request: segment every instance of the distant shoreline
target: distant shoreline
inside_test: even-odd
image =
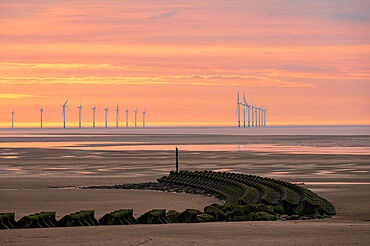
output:
[[[63,128],[0,128],[0,135],[35,134],[69,134],[73,135],[80,134],[84,135],[93,134],[145,134],[161,134],[165,135],[172,134],[199,134],[222,135],[370,135],[370,125],[316,125],[312,126],[304,125],[300,126],[296,126],[277,126],[255,127],[248,127],[222,126],[195,126],[191,127],[187,126],[165,127],[127,127],[118,127],[120,128],[112,127],[107,128],[99,127],[93,128],[89,127],[77,128],[73,127]]]
[[[124,127],[126,126],[118,127],[110,127],[106,128],[104,127],[81,127],[83,128],[75,127],[65,127],[67,128],[59,127],[42,127],[44,128],[36,127],[16,127],[12,128],[8,127],[0,127],[0,131],[3,130],[29,130],[56,129],[60,130],[77,129],[83,130],[84,129],[199,129],[205,129],[209,128],[214,129],[251,129],[284,128],[314,128],[321,127],[325,128],[342,127],[370,127],[370,125],[270,125],[272,126],[258,127],[246,127],[240,126],[242,127],[232,126],[152,126],[140,127],[142,126],[134,127]]]

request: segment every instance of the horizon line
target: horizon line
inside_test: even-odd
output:
[[[69,129],[78,130],[78,129],[82,130],[87,129],[91,130],[96,129],[102,130],[103,129],[121,129],[119,130],[126,129],[150,129],[173,128],[229,128],[252,129],[275,128],[283,128],[290,127],[294,128],[299,127],[370,127],[370,124],[332,124],[310,125],[304,124],[306,125],[273,125],[254,127],[242,127],[226,125],[214,126],[209,125],[209,126],[205,125],[199,126],[188,126],[184,125],[174,126],[137,126],[139,127],[130,126],[128,127],[124,126],[114,127],[116,126],[106,127],[102,126],[93,128],[93,127],[65,127],[67,128],[59,127],[16,127],[13,128],[9,127],[0,127],[0,130],[18,130],[37,129],[41,130],[44,129],[53,130],[51,129],[65,130]]]

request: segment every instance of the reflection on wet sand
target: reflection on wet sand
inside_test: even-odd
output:
[[[4,142],[0,143],[0,148],[39,148],[62,149],[88,150],[93,151],[141,151],[145,150],[156,151],[172,151],[176,146],[183,151],[233,151],[256,152],[280,152],[296,154],[335,154],[358,155],[370,155],[370,147],[329,147],[307,146],[295,146],[271,144],[192,144],[180,145],[147,143],[137,142],[116,142],[82,141],[76,142],[72,141],[64,142],[37,142]]]
[[[315,177],[321,179],[327,177],[347,177],[351,179],[359,177],[365,179],[369,173],[369,138],[363,136],[349,137],[317,137],[308,136],[280,137],[269,136],[236,138],[228,136],[152,136],[136,136],[128,135],[97,137],[87,139],[80,136],[77,140],[60,135],[55,137],[48,137],[46,142],[44,137],[33,137],[32,139],[0,138],[0,177],[35,177],[39,175],[43,177],[111,177],[160,176],[174,168],[174,156],[175,142],[179,142],[178,146],[180,150],[180,170],[208,170],[246,173],[264,176],[293,177]],[[251,144],[239,144],[244,141]]]

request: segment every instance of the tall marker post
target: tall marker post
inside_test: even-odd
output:
[[[178,173],[178,149],[176,145],[176,173]]]

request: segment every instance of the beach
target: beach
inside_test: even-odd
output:
[[[141,225],[125,226],[107,226],[66,228],[0,230],[0,245],[47,245],[51,244],[100,245],[280,245],[367,245],[370,241],[370,174],[369,156],[370,137],[366,135],[236,135],[214,134],[125,134],[118,133],[109,134],[62,135],[4,136],[0,138],[0,212],[15,212],[17,221],[23,216],[42,211],[55,211],[58,219],[67,214],[82,210],[93,209],[97,219],[109,212],[119,209],[132,208],[135,216],[139,216],[149,210],[156,208],[174,209],[180,211],[190,208],[201,209],[210,204],[222,202],[215,198],[191,194],[154,191],[107,189],[79,189],[84,186],[148,182],[153,182],[175,168],[174,146],[179,146],[179,161],[181,170],[209,170],[242,173],[270,177],[300,184],[332,202],[338,214],[328,219],[301,221],[252,222],[218,222],[195,224]]]

